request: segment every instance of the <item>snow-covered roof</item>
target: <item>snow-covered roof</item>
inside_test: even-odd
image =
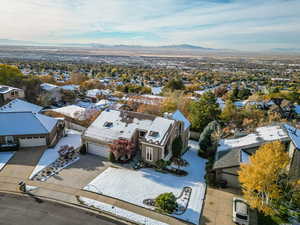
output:
[[[184,130],[185,130],[190,127],[191,124],[189,120],[178,110],[172,114],[172,117],[174,120],[181,121],[184,123]]]
[[[300,149],[300,130],[289,125],[288,124],[284,124],[284,128],[285,128],[288,134],[288,135],[295,146],[299,151]]]
[[[162,87],[151,87],[151,91],[153,95],[159,95],[162,91]]]
[[[67,91],[74,91],[79,90],[80,85],[63,85],[65,86],[61,86],[60,88]]]
[[[23,135],[42,134],[46,134],[51,132],[56,125],[58,120],[44,115],[30,112],[0,112],[0,136],[5,135]]]
[[[9,86],[4,85],[0,85],[0,94],[4,94],[9,92],[13,90],[21,90],[21,89]]]
[[[262,127],[256,128],[256,132],[254,133],[249,134],[243,137],[231,139],[222,139],[219,141],[219,145],[217,151],[221,151],[233,149],[238,148],[240,149],[245,148],[257,147],[258,146],[265,142],[268,142],[278,140],[284,141],[289,139],[285,131],[279,126],[264,126],[266,127]]]
[[[220,107],[222,110],[224,109],[226,104],[224,100],[221,98],[217,98],[216,102]]]
[[[104,90],[98,89],[90,89],[92,90],[88,90],[86,93],[86,96],[91,97],[96,97],[98,95],[109,95],[111,94],[111,90],[107,90],[103,89]]]
[[[166,119],[161,117],[157,117],[143,114],[124,111],[112,110],[104,110],[85,132],[84,136],[99,140],[105,142],[110,142],[120,138],[131,139],[137,129],[146,131],[147,133],[145,136],[146,141],[159,142],[162,146],[164,143],[164,138],[170,126],[174,121]]]
[[[145,131],[147,129],[148,131],[145,137],[146,141],[148,142],[157,144],[162,145],[165,143],[167,136],[168,131],[171,126],[174,122],[175,121],[167,119],[160,117],[156,117],[151,124],[151,126],[149,127],[144,127]]]
[[[59,86],[48,83],[44,83],[40,85],[42,89],[46,91],[50,91],[54,89],[59,88],[57,87]]]
[[[40,112],[43,108],[43,107],[36,105],[20,99],[14,99],[7,104],[1,107],[0,108],[0,112],[19,112],[26,111],[26,112],[30,111],[35,113]]]
[[[85,114],[86,109],[82,107],[75,105],[70,105],[68,106],[67,106],[55,109],[52,109],[52,111],[59,113],[64,115],[75,119],[84,120],[85,118],[84,114]]]

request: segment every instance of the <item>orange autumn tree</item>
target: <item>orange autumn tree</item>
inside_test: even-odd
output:
[[[267,215],[272,215],[277,214],[276,209],[273,203],[279,200],[282,196],[283,191],[280,182],[280,178],[286,171],[287,166],[289,163],[289,157],[285,150],[284,144],[279,141],[275,141],[263,145],[257,150],[255,154],[250,157],[249,163],[241,165],[241,169],[239,172],[239,178],[242,188],[244,197],[250,206],[257,209]]]

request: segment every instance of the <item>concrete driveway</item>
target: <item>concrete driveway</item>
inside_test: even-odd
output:
[[[241,197],[241,192],[237,190],[233,189],[214,189],[208,187],[202,216],[201,220],[200,225],[236,225],[232,220],[232,201],[233,197]],[[253,210],[250,210],[250,225],[257,225],[257,221],[256,214]]]
[[[80,160],[74,163],[60,171],[58,175],[53,176],[46,181],[48,183],[52,183],[81,189],[89,183],[96,177],[101,173],[110,165],[111,165],[110,162],[101,157],[93,155],[87,154],[85,155],[80,155]]]
[[[17,177],[22,179],[26,179],[29,177],[45,150],[45,147],[36,147],[32,148],[27,148],[21,149],[14,154],[14,155],[0,172],[0,176],[6,176]]]
[[[207,188],[207,192],[206,196],[205,203],[201,220],[201,225],[222,225],[220,224],[229,225],[235,225],[232,220],[232,198],[238,195],[221,190],[209,188]]]

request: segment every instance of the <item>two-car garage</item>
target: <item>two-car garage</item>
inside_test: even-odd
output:
[[[46,138],[41,136],[39,137],[29,137],[19,138],[19,141],[20,147],[30,147],[45,146],[47,145],[46,140]]]
[[[87,152],[91,154],[100,156],[106,158],[110,157],[109,156],[109,147],[106,145],[99,144],[88,142],[87,141],[86,146]]]

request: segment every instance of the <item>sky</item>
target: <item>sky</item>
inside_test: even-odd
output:
[[[41,42],[46,43],[85,43],[143,45],[151,46],[185,44],[189,44],[213,48],[221,48],[243,50],[262,50],[274,48],[300,48],[300,0],[0,0],[1,5],[0,12],[0,39],[8,39]]]

